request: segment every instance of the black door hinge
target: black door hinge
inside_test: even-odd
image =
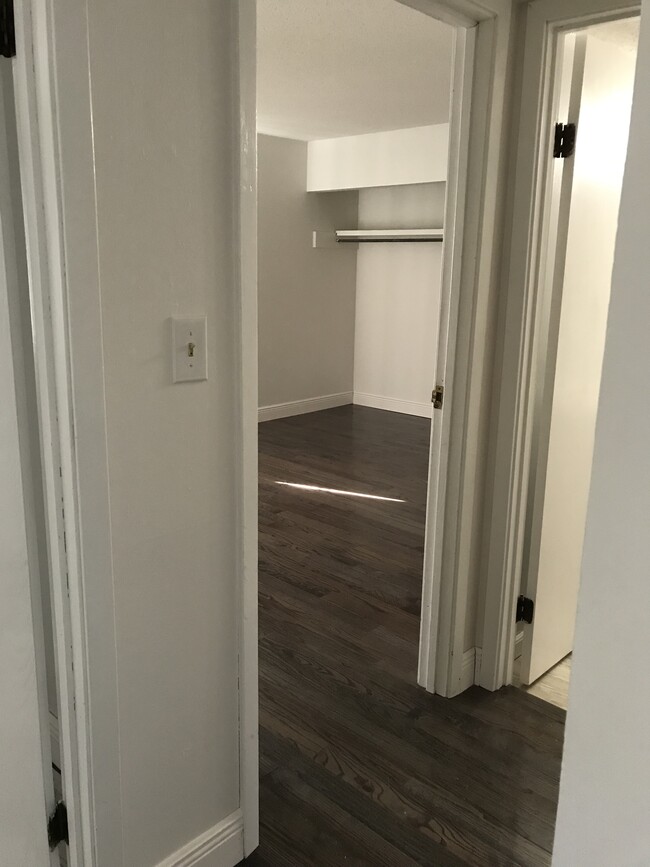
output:
[[[52,852],[61,842],[69,843],[69,837],[67,811],[65,803],[61,801],[56,806],[48,821],[48,837],[49,847]]]
[[[533,600],[522,595],[520,595],[517,600],[516,615],[516,622],[524,622],[530,624],[533,622],[535,604]]]
[[[444,395],[444,386],[438,384],[432,393],[432,401],[434,409],[442,409],[443,405]]]
[[[9,58],[14,57],[16,53],[14,13],[14,0],[0,0],[0,55]]]
[[[553,156],[557,159],[565,159],[573,155],[575,148],[577,131],[574,123],[563,124],[558,122],[555,127],[554,146]]]

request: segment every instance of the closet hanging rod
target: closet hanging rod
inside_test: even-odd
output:
[[[443,237],[417,237],[388,238],[377,237],[375,238],[369,237],[337,237],[337,243],[443,243]]]
[[[312,245],[316,248],[336,247],[340,243],[355,243],[431,242],[443,242],[443,228],[415,228],[413,229],[376,229],[332,230],[313,230],[312,235]]]
[[[439,242],[443,240],[443,228],[384,228],[382,229],[370,229],[336,230],[335,234],[337,242],[412,242],[416,241]]]

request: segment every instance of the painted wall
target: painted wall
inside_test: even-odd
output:
[[[155,865],[235,811],[239,805],[238,692],[238,611],[236,461],[236,311],[233,274],[234,229],[231,65],[235,31],[230,0],[187,0],[180,2],[92,0],[88,3],[107,426],[119,721],[119,763],[122,804],[124,865]],[[171,385],[169,316],[207,314],[209,377],[205,382]]]
[[[258,135],[258,224],[259,406],[269,408],[261,417],[291,412],[297,409],[278,405],[335,395],[343,403],[351,403],[353,383],[354,321],[356,274],[356,245],[339,245],[333,248],[313,249],[312,231],[357,228],[357,192],[307,193],[305,189],[307,162],[307,142]],[[323,408],[311,403],[306,409]]]
[[[650,645],[647,616],[650,605],[648,571],[650,560],[650,457],[650,407],[644,398],[650,355],[647,326],[650,316],[648,277],[650,273],[650,176],[646,168],[650,141],[650,0],[644,0],[634,101],[616,247],[585,540],[554,857],[554,867],[607,867],[612,864],[647,865],[650,851],[650,826],[647,820],[650,809],[650,697],[645,686]]]
[[[442,244],[434,243],[394,243],[390,244],[360,244],[357,259],[357,293],[355,323],[354,398],[356,403],[425,416],[431,416],[431,392],[435,375],[441,279]],[[445,183],[360,190],[359,196],[359,224],[361,228],[393,228],[438,227],[443,225]]]
[[[311,191],[365,188],[447,181],[449,124],[445,123],[359,135],[309,141],[308,151],[307,189]]]

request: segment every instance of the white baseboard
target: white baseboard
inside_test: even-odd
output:
[[[369,407],[422,417],[428,418],[432,418],[432,403],[423,403],[387,397],[355,391],[353,397],[353,404]]]
[[[258,421],[261,422],[324,410],[353,403],[353,392],[345,392],[306,399],[265,406],[258,409]]]
[[[476,662],[476,654],[477,648],[471,648],[463,653],[461,673],[460,692],[463,692],[475,684]]]
[[[475,661],[474,684],[480,684],[480,679],[482,656],[482,649],[481,647],[474,648],[475,654]],[[523,643],[524,633],[520,632],[516,637],[515,644],[515,654],[514,659],[516,660],[521,657],[523,650]]]
[[[241,811],[237,810],[203,834],[191,841],[172,855],[159,863],[158,867],[205,867],[234,867],[244,859],[243,838],[243,820]]]

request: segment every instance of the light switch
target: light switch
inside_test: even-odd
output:
[[[172,317],[172,379],[174,383],[201,380],[207,380],[207,320],[204,316],[196,318]]]

